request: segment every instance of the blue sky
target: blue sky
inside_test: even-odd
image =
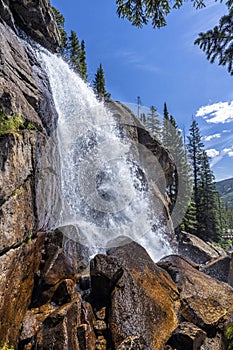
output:
[[[107,89],[111,94],[113,99],[126,103],[136,103],[137,95],[141,97],[142,104],[147,107],[155,105],[159,113],[163,113],[163,107],[165,100],[170,113],[175,117],[180,128],[185,127],[187,135],[193,115],[197,118],[206,148],[211,159],[211,165],[217,180],[233,177],[233,79],[224,67],[209,63],[201,50],[193,44],[199,32],[212,28],[226,11],[225,6],[214,1],[209,1],[205,9],[195,10],[190,2],[186,2],[182,9],[173,11],[167,18],[167,27],[155,30],[149,25],[139,29],[134,27],[126,20],[119,19],[116,14],[116,5],[114,0],[52,0],[51,3],[64,15],[66,22],[65,27],[68,33],[71,29],[75,30],[80,40],[85,39],[89,80],[93,79],[97,68],[101,62],[104,69]]]

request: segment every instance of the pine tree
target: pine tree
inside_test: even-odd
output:
[[[190,134],[188,137],[188,143],[187,147],[190,161],[191,161],[191,164],[193,172],[194,192],[194,201],[197,205],[198,201],[198,183],[200,176],[200,172],[201,162],[204,146],[201,140],[200,130],[199,129],[198,124],[195,119],[193,121],[190,128]]]
[[[103,100],[109,99],[110,97],[110,95],[107,91],[106,92],[104,71],[101,63],[95,75],[95,78],[93,82],[93,87],[98,99]]]
[[[162,141],[166,147],[169,144],[171,144],[169,140],[169,124],[170,124],[169,120],[170,118],[166,103],[165,101],[164,106],[163,117],[162,134]]]
[[[202,50],[206,53],[207,58],[212,64],[218,58],[218,65],[226,65],[229,73],[233,76],[233,9],[233,5],[232,1],[228,1],[228,7],[229,13],[221,18],[218,26],[216,26],[211,30],[209,30],[205,33],[200,33],[198,39],[196,39],[195,44],[198,44]]]
[[[71,30],[70,36],[69,36],[68,40],[68,44],[69,58],[72,65],[72,67],[76,72],[80,73],[80,52],[81,50],[79,40],[75,31]]]
[[[56,23],[60,33],[62,46],[63,47],[61,47],[63,54],[65,50],[67,45],[67,34],[64,28],[65,20],[64,16],[54,7],[51,7],[53,12],[55,16]]]
[[[199,214],[198,227],[198,235],[205,240],[215,241],[216,242],[220,240],[222,234],[220,224],[220,209],[218,203],[218,193],[214,181],[214,177],[213,173],[210,168],[209,160],[206,152],[203,151],[201,160],[200,179],[198,189],[198,210]]]
[[[81,78],[83,78],[84,81],[86,81],[88,76],[87,75],[87,71],[86,56],[85,45],[85,41],[83,40],[82,39],[81,44],[79,60],[79,71]]]
[[[172,214],[172,218],[174,227],[177,227],[177,231],[179,231],[179,227],[180,221],[184,216],[190,199],[190,194],[191,186],[190,167],[188,162],[186,149],[183,142],[183,138],[181,132],[178,128],[175,118],[169,114],[166,103],[164,105],[164,113],[162,135],[162,140],[165,146],[170,152],[174,160],[175,166],[174,171],[172,175],[172,181],[167,188],[167,192],[169,196],[170,200],[169,208]]]
[[[160,124],[160,122],[158,118],[158,114],[156,109],[155,106],[152,105],[150,108],[150,112],[147,115],[147,120],[146,125],[152,133],[152,134],[158,138],[160,134],[161,129]]]
[[[201,141],[201,134],[197,123],[194,119],[190,128],[190,136],[188,136],[189,143],[188,144],[188,150],[193,172],[193,198],[196,208],[196,213],[197,229],[196,234],[201,238],[207,241],[219,241],[222,233],[221,231],[220,218],[221,213],[218,204],[218,193],[214,181],[214,176],[210,168],[209,160],[207,155],[203,148],[204,147]]]
[[[217,58],[219,65],[227,65],[229,73],[233,75],[233,0],[226,0],[225,3],[227,7],[228,13],[220,18],[218,25],[211,30],[209,30],[205,33],[200,33],[198,39],[195,41],[206,54],[208,59],[212,64]],[[172,9],[181,7],[185,1],[183,0],[165,1],[143,0],[115,0],[117,5],[117,13],[119,17],[126,18],[134,25],[141,28],[144,24],[151,23],[154,28],[159,27],[166,26],[166,17]],[[195,8],[200,8],[205,7],[205,0],[194,0],[192,2]]]
[[[195,202],[191,201],[190,200],[187,211],[184,217],[180,226],[181,230],[183,230],[192,234],[196,235],[197,231],[197,227],[198,225],[196,217],[196,207]]]

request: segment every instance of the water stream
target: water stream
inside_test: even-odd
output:
[[[60,227],[67,236],[91,248],[93,254],[103,250],[106,246],[122,243],[109,243],[121,236],[126,236],[143,245],[154,260],[159,260],[162,256],[172,253],[166,238],[166,225],[162,223],[163,209],[160,204],[156,205],[149,184],[144,163],[141,159],[140,149],[120,131],[119,126],[112,115],[101,102],[97,100],[92,90],[62,59],[43,50],[38,54],[49,79],[56,109],[59,117],[57,127],[50,139],[44,158],[44,181],[48,199],[57,197],[55,201],[50,200],[47,216],[49,220],[44,223],[50,229]],[[53,191],[49,188],[48,183],[49,179],[53,179]]]

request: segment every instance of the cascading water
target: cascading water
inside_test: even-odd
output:
[[[49,218],[46,223],[51,229],[62,227],[63,232],[69,237],[91,248],[94,254],[111,244],[115,245],[114,240],[120,236],[126,236],[143,245],[154,260],[158,260],[163,256],[171,253],[171,248],[167,242],[165,233],[166,225],[162,224],[163,208],[158,200],[156,207],[152,199],[151,191],[147,177],[144,161],[140,161],[141,157],[140,149],[120,131],[118,123],[114,119],[113,115],[104,107],[103,103],[97,101],[93,92],[83,81],[61,58],[42,50],[38,54],[46,72],[50,83],[56,110],[59,116],[57,126],[48,145],[47,153],[54,153],[54,164],[48,164],[49,157],[45,156],[45,166],[47,173],[44,177],[45,189],[57,198],[56,203],[50,203],[50,212],[46,213]],[[48,182],[51,177],[56,178],[55,185],[55,190],[48,189]]]

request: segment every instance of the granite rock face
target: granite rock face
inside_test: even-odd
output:
[[[132,143],[131,152],[140,165],[144,167],[150,183],[152,203],[151,210],[154,211],[154,217],[159,218],[160,222],[163,222],[166,227],[167,240],[169,240],[175,251],[176,247],[176,242],[174,234],[174,230],[169,209],[169,199],[166,190],[167,186],[171,184],[173,180],[173,175],[175,168],[175,164],[171,155],[158,139],[154,138],[137,117],[123,104],[117,101],[106,102],[106,107],[113,115],[114,120],[116,121],[120,131],[120,134],[129,138]],[[139,176],[144,176],[139,169]]]
[[[55,23],[55,18],[53,13],[50,7],[50,0],[32,0],[28,1],[24,0],[0,0],[0,6],[1,20],[3,20],[13,29],[17,32],[16,26],[23,30],[27,34],[35,41],[52,51],[56,51],[60,44],[60,37],[58,29]]]
[[[1,347],[5,343],[16,346],[19,333],[19,329],[30,302],[34,281],[34,273],[38,270],[41,258],[41,251],[43,239],[43,235],[40,235],[38,238],[26,243],[21,244],[18,248],[11,249],[5,254],[0,256],[0,304],[0,343]]]
[[[1,64],[0,85],[0,112],[6,119],[16,115],[22,119],[24,125],[18,134],[8,133],[0,135],[0,257],[1,261],[0,280],[0,347],[6,344],[17,346],[19,331],[24,315],[31,301],[32,292],[34,283],[34,276],[39,268],[42,252],[44,236],[38,233],[38,220],[36,202],[36,188],[38,168],[38,154],[42,153],[45,142],[52,126],[56,124],[57,113],[54,109],[48,81],[39,64],[35,59],[34,54],[29,45],[18,37],[19,28],[27,32],[32,38],[52,50],[59,44],[59,35],[48,1],[14,1],[0,0],[0,17],[0,60]]]

